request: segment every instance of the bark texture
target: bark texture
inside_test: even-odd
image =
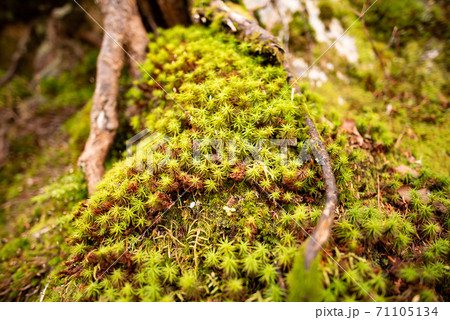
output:
[[[191,7],[191,0],[158,0],[156,1],[159,6],[168,27],[172,27],[178,24],[182,25],[187,26],[191,24],[191,19],[190,15]]]
[[[171,27],[177,25],[189,26],[192,22],[191,16],[192,4],[192,0],[137,0],[139,9],[143,17],[147,30],[151,31],[157,35],[157,26],[164,28]]]
[[[117,106],[117,100],[119,88],[119,77],[125,61],[128,57],[132,77],[137,80],[141,75],[139,64],[145,60],[145,55],[148,39],[140,12],[152,31],[157,35],[157,25],[164,27],[171,27],[177,24],[188,26],[191,22],[190,14],[191,8],[191,0],[97,0],[104,16],[104,26],[105,31],[100,52],[97,63],[97,78],[91,114],[91,131],[83,152],[79,159],[79,165],[85,170],[89,193],[93,193],[97,184],[101,179],[105,171],[104,164],[107,154],[113,143],[119,124]]]
[[[117,100],[119,89],[119,79],[126,55],[130,60],[132,75],[137,78],[140,73],[135,61],[142,62],[145,57],[145,51],[148,40],[145,29],[140,18],[135,0],[100,0],[99,4],[104,16],[104,25],[105,33],[103,37],[102,45],[97,62],[97,76],[90,121],[91,130],[83,152],[78,161],[85,171],[89,192],[92,193],[104,174],[104,163],[117,131],[119,123],[118,119]],[[127,55],[123,49],[128,50]]]

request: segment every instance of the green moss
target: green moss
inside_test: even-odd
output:
[[[51,77],[42,79],[39,84],[40,93],[48,100],[41,106],[40,111],[44,113],[50,111],[60,108],[70,106],[75,106],[82,105],[89,100],[93,93],[93,81],[95,74],[96,59],[98,52],[95,49],[87,54],[82,62],[69,71],[66,71],[57,77]]]
[[[69,147],[71,151],[73,161],[75,162],[78,157],[81,153],[83,147],[89,135],[90,127],[90,113],[92,105],[92,100],[89,100],[82,109],[69,119],[67,120],[62,129],[70,136],[69,143]]]
[[[63,235],[54,228],[38,242],[36,250],[23,247],[28,260],[17,270],[8,270],[15,284],[10,297],[17,297],[24,279],[37,283],[42,280],[36,277],[40,264],[30,262],[39,249],[57,269],[50,275],[51,287],[63,290],[50,290],[45,300],[156,301],[283,301],[287,300],[360,301],[411,300],[417,296],[426,301],[445,299],[449,287],[448,240],[449,215],[435,209],[434,201],[450,208],[448,176],[425,169],[418,176],[393,174],[396,165],[408,161],[394,146],[411,142],[407,136],[396,144],[405,125],[428,132],[429,124],[423,124],[425,118],[434,113],[433,125],[445,123],[446,113],[440,110],[435,98],[443,89],[442,75],[429,78],[420,70],[418,46],[410,45],[411,55],[402,55],[392,72],[396,79],[410,79],[398,89],[402,92],[389,100],[397,111],[390,116],[385,113],[387,100],[376,98],[372,92],[384,87],[383,79],[373,65],[376,61],[369,49],[361,56],[361,68],[350,67],[336,55],[330,59],[338,70],[348,70],[349,85],[334,78],[314,94],[302,83],[302,94],[290,99],[285,73],[277,60],[266,56],[266,48],[249,39],[240,41],[219,31],[222,21],[218,18],[210,29],[195,27],[164,30],[158,39],[151,37],[145,69],[163,88],[146,75],[135,83],[124,97],[129,105],[138,106],[142,112],[121,127],[125,137],[146,128],[170,137],[172,157],[164,166],[159,162],[166,154],[161,148],[141,150],[135,159],[142,157],[153,171],[138,171],[127,162],[111,158],[112,167],[89,200],[78,204],[71,214],[60,214],[58,220],[50,218],[46,204],[51,203],[61,210],[84,197],[85,188],[77,174],[47,188],[45,194],[34,199],[41,204],[35,214],[44,218],[32,228],[33,233],[53,223],[63,230],[69,244],[57,250],[49,242],[62,243]],[[300,144],[287,153],[291,157],[308,148],[308,130],[303,121],[306,111],[319,120],[324,114],[329,120],[316,123],[327,148],[338,184],[340,205],[326,250],[315,262],[312,269],[305,271],[300,249],[320,217],[325,189],[319,165],[312,160],[284,165],[276,146],[256,144],[259,139],[296,138]],[[218,139],[236,141],[223,146],[224,154],[236,153],[235,161],[226,158],[219,162],[205,155],[220,150],[217,145],[198,143],[202,153],[199,159],[193,160],[193,139]],[[65,126],[72,139],[74,149],[78,149],[86,135],[88,106]],[[355,118],[357,128],[369,146],[355,146],[353,136],[338,129],[346,117]],[[431,190],[430,201],[423,201],[414,191],[411,202],[404,202],[396,191],[403,185]],[[411,91],[425,96],[421,112],[399,108],[408,101],[402,94]],[[349,16],[334,2],[328,2],[334,14],[345,22]],[[291,24],[304,32],[309,26],[297,15]],[[355,25],[354,34],[368,48],[360,25]],[[251,157],[254,149],[259,149],[264,165]],[[17,253],[17,244],[13,243],[4,251],[13,256]],[[340,95],[346,100],[344,106],[337,106]],[[402,70],[411,65],[414,71]],[[33,238],[25,238],[34,246]],[[122,85],[130,82],[123,77]]]
[[[29,248],[29,243],[27,239],[22,238],[18,238],[9,242],[4,246],[1,248],[0,253],[0,259],[5,260],[18,253],[18,251],[23,250]]]
[[[31,96],[31,90],[29,89],[27,79],[23,77],[19,76],[14,76],[12,80],[5,85],[0,88],[0,108],[11,108],[19,102]]]
[[[166,90],[159,88],[146,76],[128,94],[129,103],[146,106],[142,114],[132,120],[136,131],[145,127],[171,137],[170,144],[177,155],[165,166],[153,166],[153,174],[133,170],[125,162],[116,164],[100,184],[97,193],[75,213],[71,260],[57,281],[63,281],[68,287],[64,299],[82,299],[125,300],[262,300],[279,301],[287,298],[280,282],[279,272],[283,275],[300,273],[301,262],[294,263],[293,254],[305,239],[297,223],[305,227],[314,226],[320,214],[320,202],[313,200],[311,204],[293,205],[301,199],[320,199],[324,188],[317,165],[309,163],[301,167],[281,166],[273,148],[264,147],[265,168],[256,162],[241,167],[242,161],[251,154],[238,135],[254,142],[262,138],[296,137],[301,143],[309,137],[302,127],[306,104],[319,112],[320,106],[307,91],[293,101],[275,98],[285,90],[284,73],[278,66],[260,67],[261,61],[252,57],[252,51],[236,42],[232,37],[197,27],[188,29],[177,28],[163,32],[161,36],[150,44],[150,53],[145,67]],[[357,164],[370,158],[363,153],[347,149],[347,139],[340,137],[333,140],[329,138],[335,129],[319,124],[328,146],[346,210],[342,220],[337,223],[331,241],[344,247],[347,253],[336,252],[335,260],[348,266],[344,272],[328,257],[323,258],[325,262],[320,268],[324,278],[318,277],[314,283],[323,283],[324,291],[307,299],[342,300],[369,299],[366,292],[371,292],[380,300],[392,293],[387,278],[374,273],[386,264],[384,254],[377,249],[383,244],[407,258],[410,254],[410,245],[416,235],[427,231],[428,237],[435,237],[441,226],[435,228],[429,223],[418,229],[411,226],[414,216],[408,217],[379,208],[374,201],[357,201],[354,196],[359,192],[370,193],[378,189],[371,172],[364,172],[365,178],[356,183],[353,177],[361,174]],[[202,155],[197,165],[192,165],[192,139],[218,137],[225,139],[238,138],[235,146],[224,145],[225,151],[234,151],[238,155],[235,163],[214,163]],[[98,276],[123,253],[125,242],[129,249],[104,278],[113,283],[119,292],[128,291],[122,298],[97,287],[90,289],[97,278],[87,270],[96,270]],[[371,134],[389,147],[392,143],[387,127],[365,127],[374,120],[358,123],[362,134]],[[371,248],[370,258],[356,258],[352,252],[360,252],[360,247]],[[160,150],[149,156],[151,164],[164,155]],[[178,205],[170,206],[184,190],[189,190]],[[148,228],[153,235],[142,240],[138,235]],[[428,250],[440,255],[446,250],[436,245]],[[291,289],[292,299],[305,299],[304,295]],[[429,277],[441,276],[437,268],[433,266]],[[290,276],[292,289],[300,277]],[[209,154],[213,149],[205,144],[201,150]],[[122,275],[132,264],[135,271]],[[125,290],[125,283],[129,283],[135,290]],[[428,210],[421,208],[418,213],[423,216]],[[274,202],[283,203],[282,211]],[[155,279],[151,284],[145,279]],[[277,119],[285,119],[281,125]]]
[[[320,1],[319,5],[319,9],[320,11],[319,18],[323,21],[328,22],[332,21],[331,20],[334,16],[333,7],[330,3],[329,1]]]

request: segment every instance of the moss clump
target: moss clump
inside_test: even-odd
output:
[[[109,172],[89,201],[80,205],[74,213],[70,258],[65,261],[65,268],[53,277],[54,284],[63,285],[62,293],[52,292],[47,298],[51,300],[145,300],[154,301],[219,300],[276,301],[306,297],[296,274],[305,274],[300,262],[293,264],[296,253],[318,221],[324,188],[319,167],[312,159],[284,165],[275,146],[257,144],[258,139],[295,138],[299,141],[297,148],[289,148],[288,156],[292,157],[307,146],[308,135],[303,120],[307,107],[316,115],[320,114],[320,103],[307,90],[292,99],[280,95],[286,91],[284,70],[278,65],[264,65],[264,60],[253,56],[247,44],[239,44],[233,37],[198,27],[164,30],[158,39],[152,39],[145,68],[164,88],[159,87],[146,74],[128,93],[129,102],[142,108],[142,114],[132,119],[131,124],[137,132],[145,127],[169,137],[170,160],[160,165],[166,154],[162,147],[140,155],[151,170],[138,170],[128,161],[118,162]],[[332,159],[342,203],[329,245],[334,251],[322,256],[322,262],[311,275],[323,288],[318,287],[311,300],[407,300],[417,293],[425,299],[437,299],[448,290],[449,270],[445,267],[448,244],[443,238],[448,231],[448,215],[442,220],[434,208],[425,203],[405,205],[396,195],[397,188],[404,184],[413,184],[416,189],[433,183],[432,196],[441,201],[448,195],[448,182],[424,173],[417,177],[381,175],[377,185],[378,157],[364,150],[348,148],[348,138],[327,124],[318,124]],[[427,280],[417,284],[404,283],[408,296],[400,295],[393,284],[401,278],[416,279],[403,270],[413,260],[415,272]],[[200,157],[194,161],[193,151],[195,139],[219,139],[236,141],[220,147],[199,141]],[[251,156],[255,147],[260,148],[260,162]],[[413,248],[424,248],[424,254],[417,256]],[[223,155],[220,162],[208,153]],[[380,183],[386,191],[377,197]],[[436,280],[442,281],[442,287],[432,287]],[[235,162],[226,158],[231,153],[236,155]]]
[[[316,300],[331,301],[376,301],[448,300],[450,284],[448,231],[450,224],[449,180],[447,174],[438,174],[426,169],[404,174],[395,172],[396,165],[409,161],[404,154],[395,151],[396,140],[403,127],[410,124],[428,134],[441,130],[447,116],[436,97],[444,90],[444,73],[436,72],[437,64],[432,63],[429,76],[421,63],[420,41],[407,45],[407,50],[395,57],[397,65],[390,66],[393,84],[382,93],[383,81],[372,65],[376,62],[367,48],[358,68],[349,66],[336,55],[331,60],[338,70],[346,69],[350,84],[337,80],[323,86],[319,96],[313,94],[302,84],[302,95],[291,97],[286,85],[286,75],[275,59],[265,56],[264,47],[252,41],[242,42],[220,32],[220,17],[207,29],[196,27],[163,31],[158,39],[152,38],[145,68],[163,87],[157,86],[147,74],[122,97],[142,112],[121,128],[125,136],[131,136],[146,127],[170,138],[162,147],[143,148],[133,161],[144,160],[147,166],[143,172],[127,161],[115,163],[92,197],[76,206],[71,214],[64,213],[86,195],[81,175],[75,174],[48,188],[45,195],[37,197],[33,216],[20,219],[18,240],[10,242],[0,250],[1,289],[10,288],[4,299],[37,300],[39,286],[51,281],[45,300],[158,301],[219,300],[254,301]],[[302,244],[316,225],[321,213],[324,188],[320,168],[311,158],[286,164],[278,154],[279,146],[258,143],[261,139],[294,138],[299,143],[287,151],[290,159],[309,148],[307,129],[302,121],[306,111],[319,120],[324,115],[330,119],[317,124],[331,158],[340,193],[340,203],[327,247],[311,271],[304,271],[300,253]],[[345,133],[339,128],[346,117],[355,118],[356,128],[364,139],[362,144],[354,133]],[[327,2],[342,21],[355,21],[347,9],[334,2]],[[66,125],[76,150],[84,134],[73,122]],[[309,37],[310,28],[297,13],[291,25]],[[333,111],[337,93],[344,95],[347,103]],[[88,125],[87,107],[75,121]],[[25,283],[32,283],[35,289],[24,297]],[[393,105],[391,116],[386,114],[387,96]],[[224,145],[202,141],[198,139],[220,139]],[[390,60],[394,56],[388,47],[383,53]],[[301,50],[311,45],[312,39],[294,50]],[[410,190],[407,198],[399,193],[400,188]],[[193,154],[194,146],[202,151],[196,159]],[[360,25],[350,31],[363,34]],[[130,86],[129,81],[123,77],[121,85]],[[171,157],[163,162],[168,147]],[[253,156],[255,150],[259,150],[260,160]],[[426,145],[415,143],[415,147],[425,149]],[[442,125],[430,132],[430,125]],[[369,48],[367,40],[357,40]],[[121,152],[116,145],[113,154]]]
[[[87,196],[87,190],[82,173],[79,172],[62,177],[56,182],[47,187],[43,193],[26,203],[30,208],[22,215],[17,218],[16,225],[10,228],[10,232],[14,238],[0,248],[0,288],[2,292],[1,300],[39,301],[39,295],[49,280],[49,274],[62,268],[61,264],[68,256],[68,246],[65,240],[65,235],[70,232],[71,224],[69,223],[72,218],[69,212],[74,205]]]
[[[72,256],[61,276],[68,284],[66,299],[199,300],[248,299],[255,295],[277,300],[284,299],[285,293],[278,282],[290,268],[297,245],[306,237],[297,230],[295,222],[275,206],[274,201],[281,201],[293,210],[306,194],[319,191],[315,185],[320,180],[318,167],[311,161],[301,168],[298,162],[285,167],[277,146],[263,145],[259,162],[251,157],[259,140],[281,138],[305,141],[308,137],[303,121],[308,96],[296,96],[293,100],[277,97],[287,89],[286,75],[281,66],[262,66],[262,59],[249,55],[249,46],[238,43],[233,37],[198,27],[186,29],[177,28],[165,31],[158,39],[153,39],[145,68],[162,85],[163,89],[146,76],[128,93],[129,103],[144,107],[143,113],[131,121],[137,131],[144,127],[171,137],[169,144],[173,158],[164,166],[157,166],[157,160],[165,154],[162,150],[157,150],[145,159],[153,171],[138,171],[125,162],[117,164],[99,185],[97,193],[75,213]],[[205,155],[214,151],[210,145],[200,145],[202,153],[198,159],[193,160],[193,144],[194,140],[218,138],[236,143],[224,145],[224,153],[236,155],[235,159],[218,162]],[[177,206],[172,203],[184,192],[188,193]],[[104,271],[117,259],[110,275]],[[117,290],[115,295],[104,294],[108,289]],[[153,236],[140,238],[144,231]],[[303,171],[305,178],[296,183]],[[122,292],[127,284],[133,289]],[[121,256],[127,246],[127,253]]]

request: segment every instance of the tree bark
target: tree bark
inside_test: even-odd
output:
[[[143,17],[147,30],[151,31],[157,36],[157,26],[166,28],[178,25],[189,26],[192,22],[191,16],[192,4],[192,0],[137,0],[139,9]]]
[[[190,14],[191,10],[191,0],[156,0],[160,8],[168,27],[172,27],[178,24],[182,25],[187,26],[191,24],[191,18]]]
[[[127,55],[130,59],[131,70],[133,77],[138,78],[140,73],[135,61],[142,62],[145,57],[145,51],[148,40],[145,29],[140,18],[135,0],[100,0],[99,4],[104,16],[104,26],[105,32],[97,62],[97,77],[91,113],[91,130],[83,152],[80,157],[78,163],[85,170],[89,193],[93,193],[97,184],[101,179],[104,173],[104,163],[117,131],[119,123],[118,119],[117,100],[119,89],[119,80],[125,59],[125,47],[130,51]]]
[[[157,24],[163,27],[171,27],[177,24],[188,26],[191,22],[190,14],[191,8],[191,0],[97,0],[104,15],[104,34],[101,48],[97,63],[97,78],[91,114],[91,130],[83,152],[80,157],[78,163],[85,170],[89,193],[93,193],[97,184],[101,179],[105,171],[104,165],[108,152],[112,145],[119,125],[117,107],[117,100],[119,88],[119,78],[124,65],[125,57],[129,59],[131,76],[137,80],[141,75],[139,64],[145,60],[146,49],[148,42],[148,37],[139,11],[139,7],[153,32],[157,33]]]

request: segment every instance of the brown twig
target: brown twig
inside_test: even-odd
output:
[[[377,175],[377,206],[379,210],[381,206],[381,204],[380,206],[381,200],[380,185],[380,181],[378,173]]]
[[[395,40],[398,34],[398,30],[397,26],[394,26],[392,33],[387,45],[386,46],[383,50],[384,51],[390,48],[390,47]]]
[[[332,167],[330,158],[313,122],[307,113],[305,121],[308,126],[310,135],[316,146],[313,150],[314,155],[321,165],[323,177],[325,181],[325,185],[326,189],[325,194],[325,205],[317,225],[311,236],[307,241],[305,248],[305,268],[308,269],[316,256],[328,239],[330,234],[331,227],[333,222],[338,200],[338,192]]]
[[[328,239],[333,221],[338,199],[338,192],[329,156],[317,130],[308,113],[305,117],[306,124],[309,128],[309,133],[314,144],[313,152],[315,157],[321,165],[323,177],[325,181],[326,192],[325,193],[325,205],[318,223],[314,231],[305,244],[305,268],[309,269],[312,262]],[[264,42],[267,46],[273,50],[273,54],[277,56],[284,67],[288,74],[288,83],[292,85],[297,92],[300,93],[298,87],[294,86],[294,78],[290,67],[285,59],[283,47],[273,35],[266,30],[260,27],[256,22],[252,21],[233,11],[229,8],[221,0],[211,1],[211,6],[219,12],[226,13],[225,19],[229,20],[239,28],[238,32],[246,39],[253,39],[257,35],[258,40]]]

